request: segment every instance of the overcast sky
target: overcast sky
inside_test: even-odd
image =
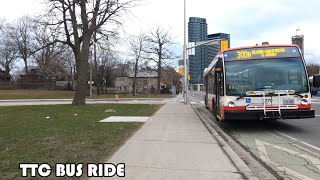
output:
[[[264,41],[269,41],[270,44],[291,44],[291,35],[295,35],[297,28],[301,30],[297,33],[305,35],[305,55],[307,62],[319,62],[320,58],[320,47],[318,43],[320,42],[320,16],[319,14],[320,0],[232,0],[215,1],[211,0],[187,0],[187,17],[201,17],[207,19],[209,34],[222,32],[231,34],[231,47],[245,46],[259,44]],[[156,26],[159,25],[165,28],[170,28],[173,36],[178,44],[177,48],[182,50],[183,38],[183,0],[145,0],[140,3],[141,5],[131,10],[132,14],[125,18],[125,29],[128,34],[137,34],[142,30],[147,31]],[[39,14],[44,9],[45,5],[40,3],[44,0],[12,0],[1,2],[0,13],[0,17],[11,21],[25,14]]]

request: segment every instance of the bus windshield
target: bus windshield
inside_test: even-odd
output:
[[[304,93],[309,92],[308,83],[304,66],[302,59],[297,57],[287,58],[263,59],[246,60],[228,61],[225,62],[226,76],[226,95],[245,95],[247,91],[279,90],[295,90],[296,93]]]

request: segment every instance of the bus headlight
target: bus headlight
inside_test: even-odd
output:
[[[229,107],[231,108],[235,107],[235,106],[234,102],[230,101],[228,104]]]
[[[301,105],[306,106],[308,104],[308,100],[306,99],[302,99],[301,101]]]

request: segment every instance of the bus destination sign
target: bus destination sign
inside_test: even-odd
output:
[[[237,50],[227,51],[224,53],[224,57],[226,61],[239,60],[259,59],[271,58],[275,58],[294,57],[300,57],[300,54],[297,48],[298,47],[260,47],[258,48],[253,48],[243,49]]]

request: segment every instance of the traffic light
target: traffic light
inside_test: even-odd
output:
[[[222,51],[229,49],[228,48],[228,40],[221,40],[220,44],[221,42],[220,49]]]
[[[180,65],[179,70],[179,74],[182,75],[183,73],[183,69]]]
[[[188,76],[188,80],[192,79],[191,78],[189,74]]]

